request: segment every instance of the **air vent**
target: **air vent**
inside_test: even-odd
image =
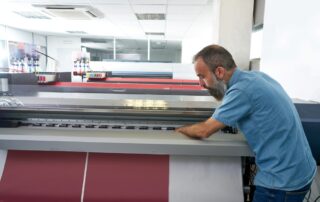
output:
[[[137,13],[135,14],[138,20],[164,20],[166,19],[166,15],[162,13],[141,13],[137,14]]]
[[[86,32],[82,31],[65,31],[71,34],[88,34]]]
[[[39,8],[44,12],[49,15],[55,17],[59,17],[64,19],[73,20],[88,20],[97,18],[101,18],[105,15],[98,10],[90,6],[84,5],[49,5],[39,4],[35,4],[32,6]]]
[[[31,12],[23,11],[17,12],[15,11],[13,12],[23,17],[31,19],[52,19],[44,15],[39,12]]]

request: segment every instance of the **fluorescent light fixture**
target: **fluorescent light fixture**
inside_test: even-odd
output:
[[[166,14],[162,13],[137,13],[135,14],[138,20],[165,20],[166,18]]]
[[[162,32],[145,32],[146,35],[157,36],[163,36],[166,34]]]
[[[83,31],[79,31],[75,30],[77,31],[65,31],[71,34],[87,34],[87,32]]]

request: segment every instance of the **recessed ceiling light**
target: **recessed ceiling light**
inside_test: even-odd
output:
[[[138,20],[164,20],[166,19],[166,15],[162,13],[137,13],[135,14]]]
[[[163,36],[166,34],[162,32],[145,32],[146,35],[159,36]]]
[[[81,31],[65,31],[72,34],[87,34],[87,32]]]

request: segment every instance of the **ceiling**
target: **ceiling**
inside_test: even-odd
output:
[[[174,40],[182,40],[201,18],[201,25],[205,27],[210,25],[212,22],[211,18],[212,14],[212,0],[2,0],[0,10],[0,24],[6,25],[47,35],[57,35],[61,34],[68,35],[79,35],[87,37],[112,37],[135,38],[147,39],[148,38]],[[44,13],[41,9],[33,6],[35,4],[66,5],[87,5],[92,7],[103,13],[103,17],[89,20],[72,20],[64,18],[53,17]],[[165,14],[165,20],[138,20],[136,14]],[[36,13],[50,17],[50,19],[32,19],[23,17],[16,13],[27,12]],[[156,36],[147,36],[145,32],[158,33]],[[86,34],[69,33],[66,31],[78,31],[83,32]]]

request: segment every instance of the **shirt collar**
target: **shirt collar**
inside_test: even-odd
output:
[[[241,72],[241,70],[236,67],[227,85],[227,87],[228,89],[237,82]]]

